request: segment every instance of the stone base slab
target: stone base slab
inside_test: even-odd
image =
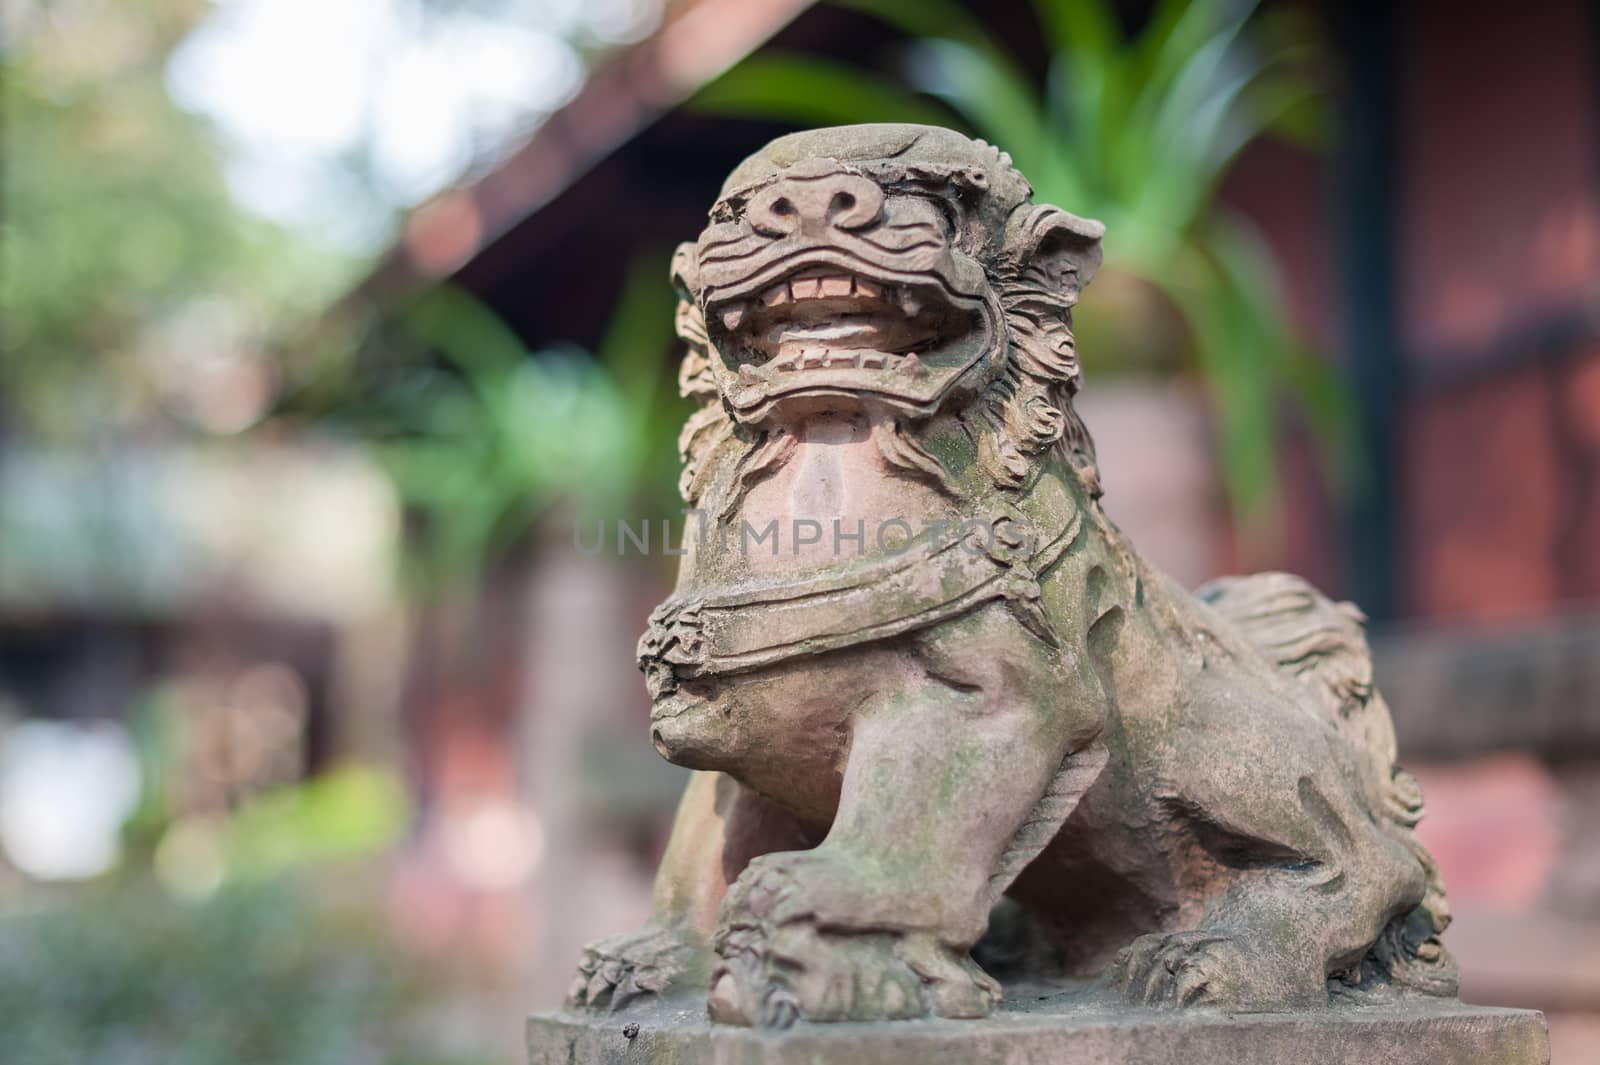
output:
[[[1549,1049],[1544,1017],[1539,1012],[1426,1001],[1385,1007],[1342,1006],[1314,1013],[1230,1015],[1197,1011],[1181,1013],[1098,1008],[1000,1013],[986,1021],[930,1021],[824,1025],[802,1024],[784,1033],[708,1025],[702,1007],[689,1000],[635,1005],[610,1015],[549,1014],[532,1017],[527,1032],[532,1065],[825,1065],[1268,1065],[1549,1065]]]

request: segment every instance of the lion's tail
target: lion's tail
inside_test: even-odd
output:
[[[1365,615],[1352,603],[1331,601],[1302,578],[1283,573],[1216,579],[1197,591],[1200,598],[1233,624],[1268,659],[1302,685],[1333,726],[1358,750],[1366,753],[1375,804],[1427,871],[1427,890],[1422,902],[1413,910],[1396,918],[1377,941],[1363,966],[1392,981],[1435,994],[1455,994],[1456,968],[1438,938],[1451,918],[1438,866],[1411,831],[1423,814],[1422,794],[1414,777],[1396,764],[1396,743],[1390,711],[1373,684],[1371,652],[1365,636]]]

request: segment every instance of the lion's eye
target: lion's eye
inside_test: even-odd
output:
[[[891,208],[890,221],[931,221],[938,225],[942,234],[948,236],[960,230],[960,205],[936,189],[920,186],[897,189],[889,201]],[[897,217],[894,210],[897,206],[901,214]]]
[[[943,237],[948,237],[953,230],[952,220],[941,201],[932,198],[907,196],[891,199],[887,205],[886,216],[890,225],[899,228],[922,228],[930,230]]]
[[[945,229],[947,235],[959,231],[959,218],[957,209],[950,201],[942,198],[934,198],[929,201],[937,211]]]

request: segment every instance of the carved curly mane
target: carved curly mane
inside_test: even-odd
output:
[[[1004,309],[1009,347],[1001,374],[960,417],[976,440],[980,461],[997,485],[1018,488],[1052,447],[1058,446],[1092,499],[1101,494],[1092,438],[1072,404],[1083,378],[1071,326],[1071,310],[1083,285],[1074,266],[1060,253],[1077,249],[1050,247],[1075,219],[1053,206],[1037,205],[1020,209],[1011,226],[1021,230],[1034,254],[1021,258],[1004,258],[989,272]]]

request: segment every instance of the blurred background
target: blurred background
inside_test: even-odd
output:
[[[508,1063],[518,1060],[522,1017],[559,1001],[584,941],[639,924],[682,776],[651,752],[633,642],[673,577],[662,538],[678,535],[675,358],[667,261],[674,243],[695,236],[725,172],[772,136],[800,126],[891,119],[949,124],[1008,149],[1044,200],[1108,222],[1105,266],[1077,320],[1089,380],[1080,406],[1098,442],[1110,511],[1149,556],[1191,585],[1219,573],[1286,567],[1364,605],[1404,754],[1431,803],[1421,832],[1444,866],[1467,999],[1547,1010],[1558,1062],[1600,1060],[1600,22],[1586,2],[1061,0],[6,0],[0,102],[0,1024],[7,1063]],[[615,535],[618,519],[654,538],[647,552]]]

